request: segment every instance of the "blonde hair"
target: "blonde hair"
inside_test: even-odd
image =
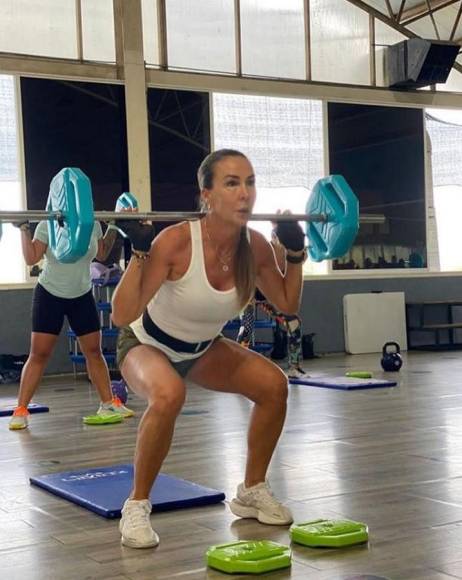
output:
[[[243,307],[253,298],[256,286],[256,273],[253,255],[250,244],[247,226],[241,228],[238,245],[236,253],[235,280],[240,306]],[[208,154],[200,165],[197,173],[197,177],[200,190],[213,188],[214,169],[215,164],[228,157],[240,157],[247,159],[245,155],[239,151],[231,149],[221,149]],[[201,198],[201,210],[205,209],[203,200]]]

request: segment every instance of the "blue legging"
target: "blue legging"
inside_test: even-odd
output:
[[[300,367],[302,347],[301,334],[301,318],[297,315],[286,315],[279,312],[268,302],[258,302],[252,300],[241,314],[240,319],[241,324],[237,339],[238,343],[248,346],[254,343],[255,333],[256,308],[261,307],[264,312],[274,321],[281,331],[287,335],[289,367]]]

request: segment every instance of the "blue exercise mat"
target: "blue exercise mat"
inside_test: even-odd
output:
[[[32,414],[39,413],[49,412],[49,407],[41,404],[35,403],[30,403],[28,407],[28,411]],[[13,404],[9,405],[0,407],[0,417],[9,416],[13,415],[14,410],[17,405]]]
[[[397,385],[397,381],[376,379],[361,379],[341,376],[337,377],[307,377],[294,379],[290,378],[289,381],[291,384],[295,384],[320,387],[343,390],[355,390],[376,388],[389,387],[393,387]]]
[[[128,464],[49,474],[30,478],[31,483],[107,518],[117,518],[121,516],[121,509],[132,488],[133,474],[133,466]],[[221,502],[225,499],[225,494],[221,492],[188,481],[160,473],[150,494],[150,500],[153,506],[153,511],[163,511],[208,505]]]

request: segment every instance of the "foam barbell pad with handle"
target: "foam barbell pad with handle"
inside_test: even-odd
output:
[[[118,197],[116,204],[116,212],[120,211],[123,209],[138,209],[138,202],[136,198],[132,193],[128,192],[124,192]]]
[[[325,214],[328,220],[324,222],[306,222],[306,233],[309,243],[308,251],[312,260],[317,262],[341,257],[350,249],[357,235],[359,227],[359,203],[357,198],[343,176],[339,175],[332,175],[321,179],[316,183],[306,205],[306,214]]]
[[[52,179],[47,204],[47,211],[52,212],[62,212],[63,220],[48,219],[49,246],[55,257],[60,263],[74,263],[85,255],[88,250],[94,225],[94,216],[91,184],[89,178],[79,168],[64,168]]]

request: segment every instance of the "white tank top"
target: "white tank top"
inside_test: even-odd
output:
[[[200,220],[190,221],[191,249],[191,260],[187,271],[179,280],[173,281],[166,280],[147,305],[147,312],[154,323],[167,334],[177,339],[191,343],[197,343],[213,339],[219,334],[227,321],[236,317],[241,310],[236,288],[224,291],[219,291],[212,287],[208,280],[205,267],[201,227]],[[152,337],[144,330],[142,316],[130,325],[135,335],[141,343],[154,346],[163,352],[174,362],[196,358],[205,352],[187,353],[176,352]]]

